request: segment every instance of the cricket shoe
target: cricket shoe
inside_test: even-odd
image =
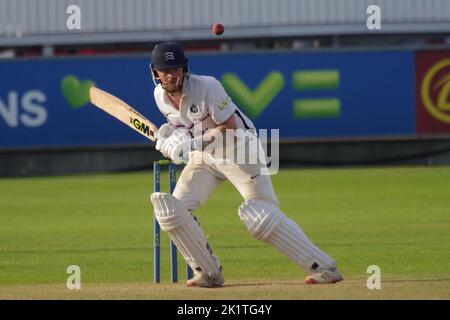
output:
[[[343,278],[339,271],[334,267],[335,268],[324,269],[310,275],[305,278],[305,283],[308,284],[330,284],[338,282],[343,280]]]
[[[224,278],[223,277],[222,272],[214,276],[208,276],[207,274],[200,272],[199,272],[195,274],[193,278],[189,279],[187,282],[187,287],[194,287],[213,288],[220,287],[222,286],[224,282]]]

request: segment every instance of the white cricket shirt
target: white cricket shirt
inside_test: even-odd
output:
[[[157,85],[154,91],[155,100],[159,110],[166,117],[168,122],[176,127],[186,127],[193,133],[194,128],[201,124],[203,133],[207,129],[215,127],[226,121],[229,117],[234,116],[236,121],[237,128],[248,129],[255,129],[254,125],[232,101],[225,91],[221,83],[215,78],[211,76],[203,76],[192,74],[185,76],[179,110],[176,109],[160,84]]]

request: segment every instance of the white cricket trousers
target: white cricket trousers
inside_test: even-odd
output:
[[[279,209],[279,203],[274,191],[270,176],[260,174],[261,165],[255,164],[217,163],[204,156],[201,151],[193,151],[187,164],[180,176],[173,194],[189,212],[193,213],[197,208],[201,206],[224,180],[229,180],[240,193],[245,201],[239,210],[240,217],[254,236],[274,246],[307,272],[311,274],[323,268],[332,268],[336,266],[336,262],[312,243],[304,233],[296,222],[286,217]]]

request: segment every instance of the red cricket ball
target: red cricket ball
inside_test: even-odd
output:
[[[212,28],[212,32],[216,35],[221,35],[224,31],[224,26],[222,24],[218,23],[214,24],[213,24]]]

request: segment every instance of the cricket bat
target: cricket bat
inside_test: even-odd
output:
[[[96,87],[90,87],[90,99],[91,103],[104,111],[127,125],[147,138],[153,141],[157,141],[156,135],[158,128],[150,121],[126,103],[118,98]]]

